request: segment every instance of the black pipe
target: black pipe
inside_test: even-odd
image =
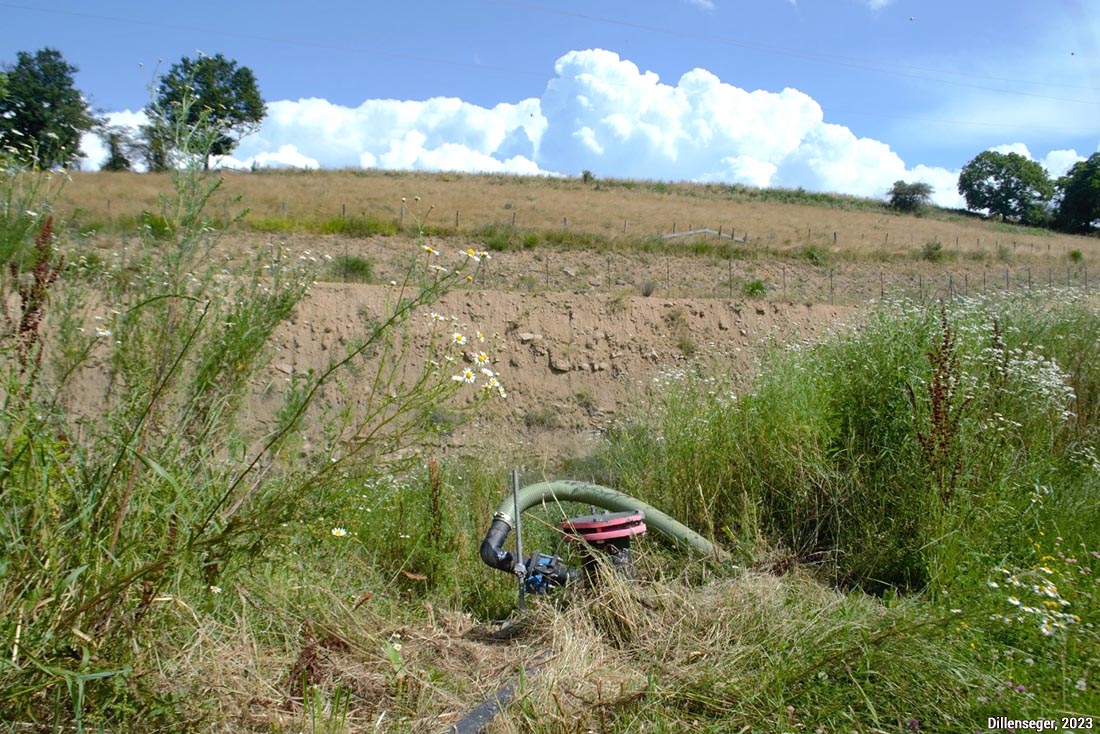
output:
[[[479,553],[481,558],[486,565],[508,573],[512,572],[515,566],[516,560],[512,553],[501,548],[511,530],[511,526],[507,519],[499,515],[494,515],[493,521],[480,546]]]

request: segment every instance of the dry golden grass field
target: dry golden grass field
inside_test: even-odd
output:
[[[278,222],[317,222],[343,217],[370,217],[411,226],[412,214],[403,211],[402,198],[412,207],[418,195],[421,214],[431,207],[426,223],[453,233],[472,233],[488,225],[515,226],[518,230],[561,231],[591,234],[612,245],[632,243],[654,235],[705,227],[748,240],[748,249],[791,250],[816,244],[845,258],[904,259],[930,242],[942,243],[943,251],[974,259],[1032,258],[1062,260],[1075,249],[1087,256],[1096,250],[1098,240],[987,221],[960,213],[933,210],[924,218],[896,214],[878,202],[850,197],[809,194],[801,191],[767,191],[738,186],[544,178],[452,173],[442,174],[365,171],[226,173],[224,193],[241,197],[249,210],[244,222],[271,227]],[[75,174],[59,203],[62,210],[75,211],[80,220],[101,223],[159,210],[158,197],[171,189],[166,175],[100,172]]]

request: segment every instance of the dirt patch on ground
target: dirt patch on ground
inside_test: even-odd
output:
[[[452,438],[454,445],[475,448],[479,442],[495,440],[501,431],[545,456],[580,449],[661,376],[699,364],[748,377],[754,372],[756,359],[766,345],[816,337],[853,313],[846,307],[722,299],[674,298],[572,293],[522,293],[479,289],[452,291],[431,308],[466,329],[484,332],[497,372],[509,395],[505,401],[498,401],[481,416],[477,430],[458,432]],[[268,383],[256,388],[256,399],[274,405],[280,391],[271,389],[298,373],[322,369],[362,330],[362,325],[381,315],[392,295],[392,286],[319,283],[276,336]],[[325,397],[330,403],[366,389],[348,372],[343,392]],[[424,352],[411,351],[407,368],[414,372],[423,364]],[[426,311],[413,320],[414,332],[430,313]]]

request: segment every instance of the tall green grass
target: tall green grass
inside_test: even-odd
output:
[[[348,476],[364,481],[399,470],[434,433],[427,417],[467,385],[441,366],[457,361],[458,340],[426,316],[416,326],[430,330],[429,359],[422,372],[405,377],[399,369],[412,340],[412,317],[464,275],[461,264],[443,276],[429,269],[431,255],[417,249],[403,281],[395,283],[385,310],[321,371],[293,375],[281,391],[272,420],[260,429],[250,423],[245,403],[273,352],[272,335],[300,303],[316,276],[311,263],[274,248],[229,271],[210,254],[222,233],[204,212],[219,196],[221,181],[201,164],[218,131],[204,121],[188,127],[184,113],[171,133],[180,166],[171,173],[174,189],[142,230],[142,246],[95,268],[86,259],[67,269],[49,217],[32,229],[22,218],[10,223],[0,294],[17,308],[0,345],[0,636],[0,720],[24,726],[123,731],[195,727],[186,698],[163,685],[170,675],[164,659],[202,629],[200,614],[215,610],[219,597],[297,543],[293,531],[341,509]],[[311,408],[315,396],[350,368],[366,370],[369,389],[351,409],[327,416]],[[308,420],[316,422],[325,444],[316,455],[302,456],[300,433]],[[22,168],[3,181],[20,197],[47,174]],[[459,418],[493,393],[482,390],[452,411]],[[432,547],[439,551],[444,524],[437,525]]]
[[[763,533],[804,559],[829,567],[841,582],[876,590],[936,588],[952,574],[952,565],[976,545],[993,554],[1018,552],[1028,546],[1003,530],[1023,522],[1034,486],[1058,483],[1058,501],[1045,510],[1062,531],[1092,542],[1100,539],[1081,513],[1097,489],[1097,478],[1081,457],[1096,444],[1097,393],[1100,372],[1088,358],[1100,318],[1083,298],[1064,293],[1051,297],[959,300],[946,305],[943,312],[903,302],[884,307],[843,335],[815,344],[798,344],[772,353],[747,394],[734,395],[718,381],[699,378],[667,379],[652,389],[663,408],[656,426],[624,425],[617,430],[608,456],[626,489],[656,497],[698,525],[728,530],[735,539]]]
[[[1043,711],[1084,712],[1096,706],[1100,631],[1100,475],[1098,419],[1100,366],[1091,356],[1100,333],[1100,314],[1084,293],[1052,292],[1023,299],[961,299],[934,307],[899,302],[882,306],[863,322],[821,342],[776,349],[763,363],[750,389],[735,395],[726,379],[682,371],[664,377],[650,389],[657,417],[618,426],[602,459],[614,484],[727,541],[743,561],[779,569],[807,565],[831,584],[873,593],[889,601],[904,595],[926,600],[927,610],[941,609],[951,646],[961,641],[1011,684],[1001,710],[1041,717]],[[946,650],[929,636],[930,649]],[[926,689],[920,696],[946,696]]]

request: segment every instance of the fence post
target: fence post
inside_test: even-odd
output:
[[[607,283],[608,291],[610,292],[612,287],[611,272],[611,255],[607,255]]]
[[[1008,268],[1006,268],[1005,275],[1005,279],[1006,285],[1005,287],[1006,291],[1010,291],[1010,272]]]
[[[728,268],[728,278],[729,298],[732,299],[733,297],[733,291],[732,268],[732,256],[727,258]]]
[[[829,271],[829,283],[830,301],[831,305],[834,301],[834,292],[833,271],[831,268]]]
[[[341,208],[341,217],[342,219],[346,218],[346,203],[342,203]]]
[[[671,264],[670,259],[666,258],[666,290],[669,298],[671,296]]]
[[[459,210],[456,210],[455,215],[455,229],[457,230],[459,226]]]
[[[783,290],[784,296],[786,296],[787,290],[787,276],[785,264],[783,264],[782,269],[782,276]]]
[[[516,213],[517,212],[513,211],[512,216],[511,228],[514,230],[516,221]]]
[[[884,277],[883,272],[884,271],[880,270],[880,300],[884,300]]]

